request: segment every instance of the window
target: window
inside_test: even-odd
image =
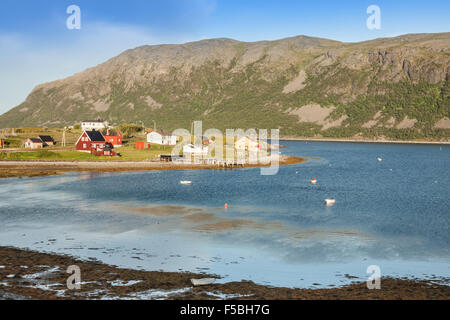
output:
[[[83,144],[83,148],[86,149],[87,147],[87,145],[85,144]]]

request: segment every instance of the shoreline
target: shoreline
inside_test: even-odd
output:
[[[84,300],[88,299],[97,300],[105,299],[144,300],[158,299],[181,300],[335,300],[450,300],[450,286],[440,284],[438,280],[417,280],[382,278],[382,290],[368,290],[365,282],[355,282],[347,286],[324,289],[295,289],[260,285],[249,281],[234,282],[196,287],[192,286],[191,279],[210,278],[220,278],[213,275],[183,272],[146,271],[120,268],[93,260],[82,260],[66,255],[60,255],[0,246],[0,300]],[[67,268],[74,265],[80,267],[82,284],[80,290],[68,290],[66,282],[70,274],[66,273]]]
[[[295,141],[318,142],[331,142],[352,143],[356,143],[379,144],[396,144],[419,145],[450,145],[450,141],[435,141],[405,140],[407,141],[399,140],[381,140],[359,139],[347,139],[341,138],[343,139],[335,138],[317,138],[295,137],[282,137],[280,141]]]
[[[105,161],[94,161],[90,162],[84,161],[41,161],[37,160],[27,161],[6,161],[0,161],[0,178],[12,178],[31,177],[55,175],[66,172],[111,172],[134,171],[152,171],[157,170],[161,171],[170,170],[231,170],[229,169],[224,169],[215,165],[191,164],[177,164],[170,162],[135,162]],[[286,165],[299,164],[308,161],[308,159],[299,157],[281,155],[279,165]],[[242,167],[232,169],[252,168],[265,167],[270,166],[263,164],[249,164]]]

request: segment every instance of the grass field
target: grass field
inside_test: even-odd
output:
[[[146,135],[141,133],[134,133],[132,137],[125,137],[123,146],[119,148],[115,148],[115,152],[120,153],[122,157],[99,157],[86,153],[75,151],[75,145],[82,132],[81,130],[72,129],[66,132],[66,147],[61,147],[63,129],[51,128],[20,128],[15,130],[15,135],[6,135],[6,147],[17,149],[4,152],[0,152],[0,160],[21,161],[31,161],[36,160],[49,161],[144,161],[158,158],[162,154],[171,154],[174,147],[170,146],[151,145],[151,149],[143,150],[137,150],[135,147],[137,141],[146,141]],[[27,138],[40,136],[38,135],[49,135],[53,137],[56,142],[56,146],[46,148],[42,150],[37,150],[23,149],[23,143]],[[224,139],[218,145],[223,145],[222,154],[223,157],[230,155],[233,160],[235,157],[234,141],[231,142]],[[209,157],[215,157],[220,155],[220,151],[210,145],[210,152]],[[192,136],[191,144],[194,138]]]
[[[136,150],[135,145],[136,141],[146,141],[146,135],[137,133],[132,137],[124,139],[124,146],[115,149],[116,152],[121,154],[121,157],[99,157],[86,153],[75,151],[75,144],[82,133],[81,130],[74,129],[66,131],[66,147],[61,147],[61,142],[63,134],[63,129],[53,128],[20,128],[15,130],[14,135],[10,132],[3,132],[7,148],[23,148],[23,144],[27,138],[36,137],[40,135],[49,135],[53,137],[56,142],[56,146],[46,148],[43,150],[30,151],[25,149],[15,152],[0,152],[0,160],[23,161],[41,160],[60,161],[143,161],[157,158],[162,154],[171,154],[173,147],[165,146],[152,145],[151,149],[143,150]]]
[[[115,151],[121,154],[121,157],[99,157],[86,153],[80,152],[73,150],[43,150],[27,152],[16,152],[6,153],[4,152],[0,153],[0,160],[10,160],[21,161],[40,160],[63,161],[139,161],[143,161],[157,158],[161,154],[170,154],[172,151],[172,147],[155,147],[149,150],[138,150],[131,146],[125,146],[120,148],[115,149]]]
[[[40,135],[48,135],[53,137],[60,148],[63,135],[63,129],[57,128],[18,128],[14,130],[14,133],[9,130],[2,130],[0,133],[6,139],[6,147],[14,148],[18,148],[22,147],[27,138],[35,138]],[[82,132],[81,130],[72,129],[66,131],[66,146],[74,146],[76,142],[80,136]]]

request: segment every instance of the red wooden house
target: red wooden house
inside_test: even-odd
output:
[[[105,129],[102,133],[106,141],[107,142],[111,143],[114,147],[121,147],[123,143],[123,136],[121,132],[117,130]]]
[[[98,131],[84,131],[78,140],[76,144],[76,149],[81,152],[87,152],[97,156],[114,156],[119,155],[113,151],[114,147],[112,143],[106,141],[104,136]]]
[[[104,137],[100,132],[96,131],[84,131],[76,143],[76,150],[80,151],[81,152],[86,152],[91,153],[92,148],[93,149],[98,149],[96,148],[104,149],[106,144],[106,141]]]

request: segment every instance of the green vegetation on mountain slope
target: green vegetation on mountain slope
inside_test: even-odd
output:
[[[358,136],[369,138],[380,137],[395,139],[449,139],[450,128],[446,119],[450,118],[450,87],[449,83],[450,47],[450,34],[431,35],[410,35],[389,39],[382,39],[356,44],[344,44],[327,40],[301,37],[261,43],[244,43],[223,39],[211,40],[179,46],[143,47],[128,51],[104,64],[69,78],[40,86],[33,91],[25,102],[0,117],[0,127],[14,127],[40,126],[59,127],[92,118],[102,118],[116,124],[123,122],[141,124],[152,127],[155,120],[159,129],[173,130],[179,128],[190,129],[192,120],[203,120],[203,128],[242,128],[281,129],[281,136],[327,137],[346,138]],[[329,114],[313,121],[302,120],[304,106],[316,106],[314,110],[329,108]]]

